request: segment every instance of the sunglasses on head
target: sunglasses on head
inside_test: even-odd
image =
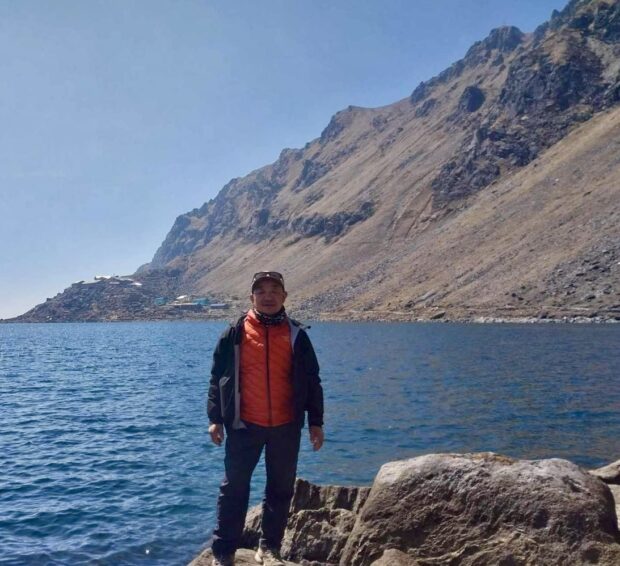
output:
[[[282,274],[278,272],[270,271],[261,271],[263,272],[258,272],[254,274],[253,279],[254,282],[258,279],[265,278],[269,278],[276,279],[283,282],[284,279]]]
[[[252,281],[252,291],[254,290],[255,284],[259,281],[263,279],[271,279],[278,282],[284,290],[284,279],[282,274],[278,272],[272,271],[262,271],[254,274]]]

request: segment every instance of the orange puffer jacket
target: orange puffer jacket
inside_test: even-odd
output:
[[[291,380],[292,354],[289,323],[285,322],[272,326],[265,326],[260,323],[253,311],[249,311],[244,322],[241,344],[240,367],[241,417],[243,421],[263,426],[278,426],[294,421],[293,388]]]

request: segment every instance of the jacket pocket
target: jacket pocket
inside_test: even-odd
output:
[[[234,417],[234,390],[232,377],[226,375],[221,377],[219,381],[220,399],[222,417],[225,419]]]

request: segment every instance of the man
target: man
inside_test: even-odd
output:
[[[310,437],[314,450],[320,449],[323,443],[323,395],[316,356],[307,334],[301,325],[287,316],[284,306],[287,295],[282,274],[272,271],[262,271],[253,276],[250,296],[252,308],[222,335],[214,351],[207,407],[210,422],[209,431],[212,441],[220,446],[226,430],[225,461],[225,476],[220,488],[217,509],[217,522],[212,541],[213,566],[232,566],[244,525],[248,505],[251,476],[264,447],[267,479],[263,504],[260,545],[254,559],[265,566],[283,565],[279,553],[294,487],[301,431],[307,411]]]

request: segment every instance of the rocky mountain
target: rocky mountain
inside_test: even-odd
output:
[[[418,85],[409,97],[382,108],[349,107],[335,115],[319,137],[300,149],[284,149],[276,162],[229,182],[214,199],[178,218],[151,262],[138,270],[137,279],[157,270],[180,270],[175,284],[186,292],[245,295],[252,272],[267,267],[285,272],[294,308],[309,316],[405,319],[503,317],[620,319],[620,59],[620,0],[574,0],[529,35],[513,27],[498,28],[468,50],[464,57],[437,76]]]

